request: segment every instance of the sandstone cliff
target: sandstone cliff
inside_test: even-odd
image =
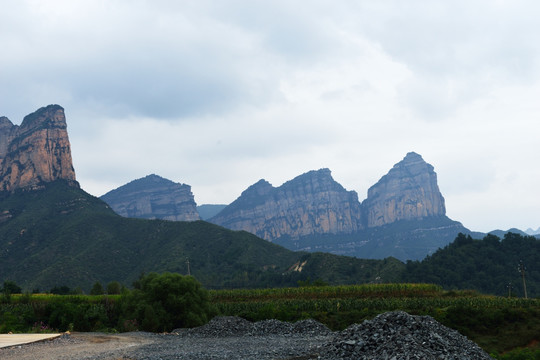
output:
[[[126,217],[153,219],[160,219],[178,221],[192,221],[200,219],[191,189],[189,185],[176,183],[153,174],[140,179],[135,180],[121,187],[111,191],[101,197],[102,200],[109,204],[114,211],[120,215]]]
[[[72,163],[71,151],[67,131],[67,126],[63,108],[57,105],[49,105],[25,117],[20,126],[14,125],[5,117],[0,118],[0,191],[12,191],[19,188],[33,188],[38,187],[44,183],[60,179],[67,180],[73,185],[77,186],[75,172]]]
[[[444,199],[438,188],[436,174],[432,166],[424,161],[420,155],[413,152],[410,152],[373,186],[368,191],[368,197],[362,204],[366,215],[368,228],[389,224],[399,220],[416,220],[430,217],[445,216],[445,206]]]
[[[277,188],[275,188],[265,180],[261,180],[244,191],[239,198],[209,221],[234,230],[245,230],[265,239],[270,240],[282,237],[288,237],[294,239],[302,236],[318,234],[335,234],[340,233],[349,234],[362,229],[362,223],[360,205],[356,192],[346,190],[332,178],[330,170],[322,169],[303,174]]]

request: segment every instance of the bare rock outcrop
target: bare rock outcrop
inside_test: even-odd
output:
[[[362,203],[367,219],[367,227],[374,227],[389,224],[401,220],[416,220],[436,216],[445,216],[446,211],[444,199],[438,187],[436,174],[432,165],[426,163],[418,153],[410,152],[373,186],[368,191],[368,198]]]
[[[12,124],[10,120],[5,117],[0,118],[0,191],[11,191],[21,188],[36,188],[45,183],[60,179],[67,180],[74,186],[78,186],[72,162],[70,143],[68,137],[66,120],[63,107],[57,105],[49,105],[25,117],[20,126]]]
[[[265,180],[261,180],[244,191],[239,198],[209,221],[234,230],[245,230],[267,240],[271,240],[285,236],[293,239],[303,236],[317,234],[335,234],[340,233],[349,234],[362,229],[362,223],[360,207],[357,193],[353,191],[348,191],[332,179],[330,169],[322,169],[303,174],[275,188]]]
[[[200,219],[190,185],[177,183],[153,174],[140,179],[136,180],[109,192],[101,197],[102,200],[109,204],[114,211],[120,215],[126,217],[180,221],[194,221]]]

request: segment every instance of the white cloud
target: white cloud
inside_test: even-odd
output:
[[[0,24],[3,54],[0,58],[0,113],[18,124],[23,116],[46,104],[57,103],[66,108],[76,173],[84,189],[98,196],[131,180],[153,173],[191,185],[198,203],[231,202],[247,187],[263,177],[277,186],[303,172],[324,167],[331,168],[335,179],[364,200],[368,189],[409,151],[416,151],[436,168],[449,216],[476,230],[511,227],[538,227],[537,181],[540,175],[536,169],[539,80],[539,45],[535,38],[540,28],[535,15],[540,6],[531,1],[501,2],[432,1],[336,2],[244,1],[88,1],[84,0],[0,1],[8,15]]]

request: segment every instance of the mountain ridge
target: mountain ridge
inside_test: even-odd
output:
[[[401,161],[397,163],[375,184],[369,188],[367,198],[360,203],[357,191],[348,191],[332,178],[330,168],[309,171],[283,183],[276,188],[263,178],[250,186],[234,201],[206,220],[233,230],[244,230],[293,250],[312,251],[321,251],[363,258],[383,258],[387,256],[396,257],[402,261],[420,259],[452,241],[458,233],[474,234],[459,222],[449,219],[446,215],[445,201],[438,187],[436,174],[433,166],[425,162],[421,155],[410,151]],[[322,239],[327,240],[325,244],[321,243]]]
[[[177,221],[193,221],[200,220],[193,194],[192,194],[190,185],[177,183],[154,174],[151,174],[139,179],[134,180],[116,189],[112,190],[100,197],[104,201],[109,204],[114,211],[120,215],[126,217],[150,219],[159,219]]]

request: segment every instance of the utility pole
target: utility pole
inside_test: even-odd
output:
[[[522,277],[524,292],[525,299],[527,299],[527,293],[525,277],[525,271],[526,269],[522,261],[520,260],[518,267],[518,271],[521,273]]]
[[[507,284],[508,294],[509,299],[511,296],[512,284],[511,282]]]
[[[186,275],[190,276],[191,275],[190,272],[190,264],[189,259],[186,260],[187,266],[187,272],[188,274]]]

